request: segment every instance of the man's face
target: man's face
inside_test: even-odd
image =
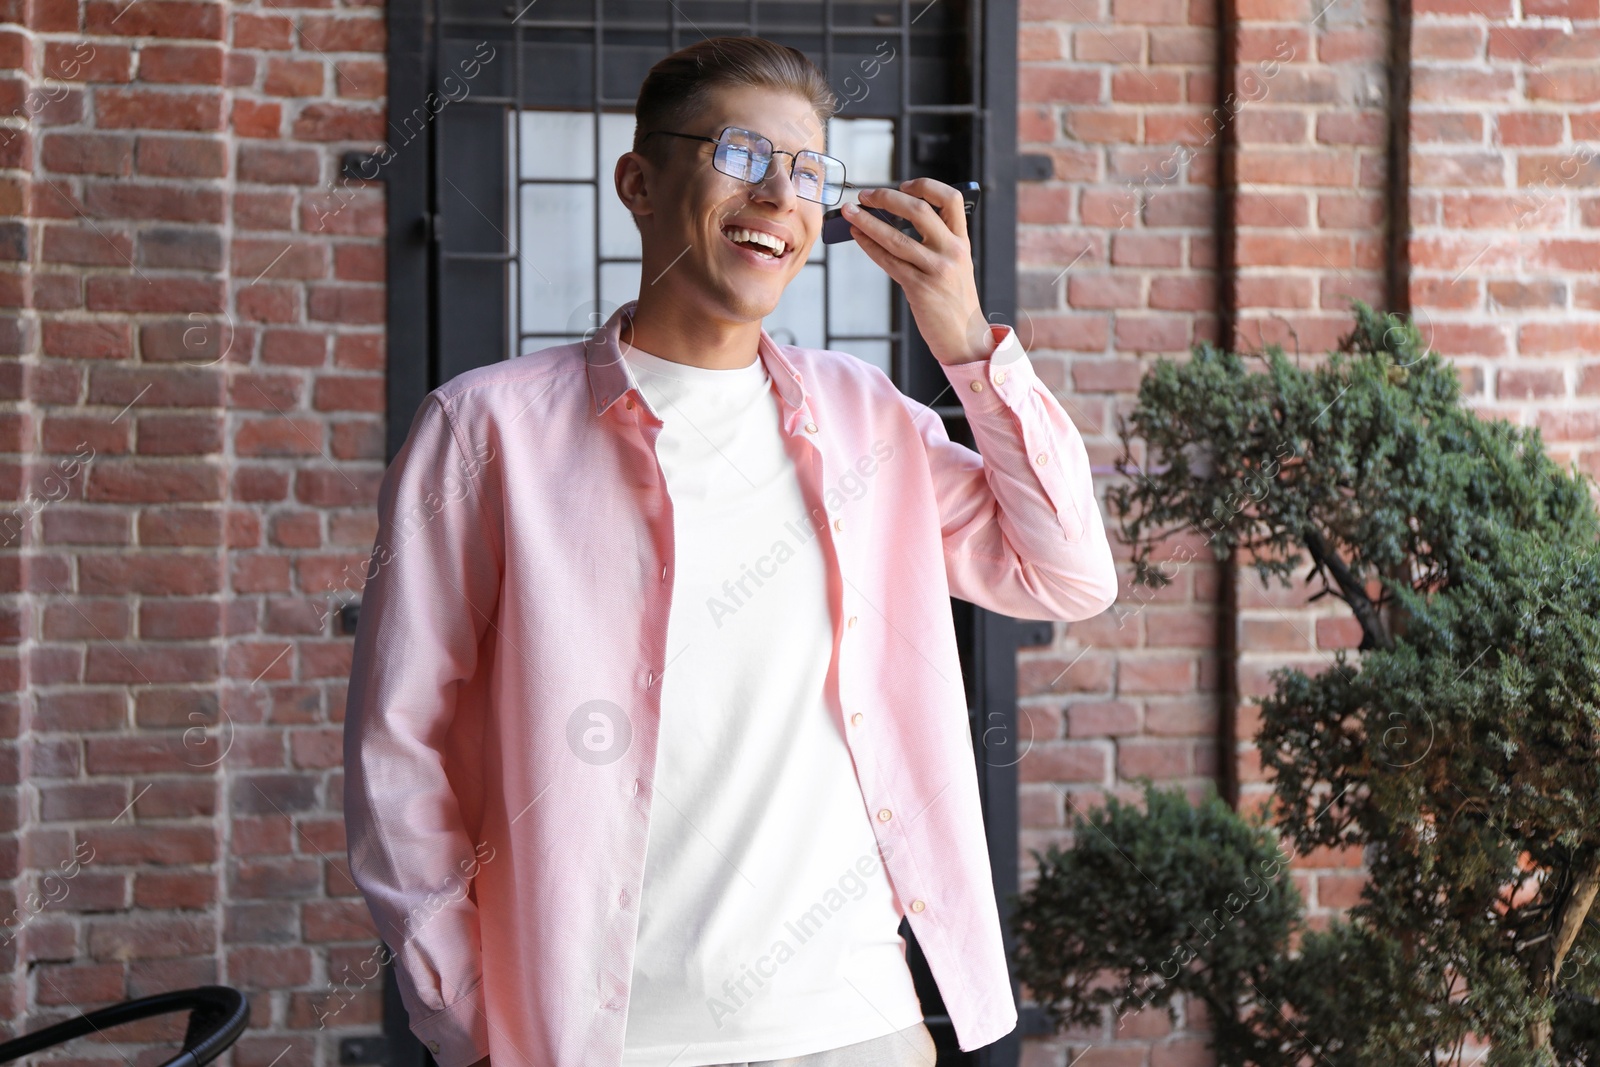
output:
[[[772,141],[775,151],[762,182],[753,184],[718,171],[713,164],[715,144],[659,135],[650,141],[668,140],[667,166],[655,169],[643,161],[648,200],[631,204],[640,223],[644,272],[640,285],[666,291],[675,301],[727,322],[759,321],[775,309],[784,289],[802,268],[820,231],[824,205],[798,196],[790,176],[793,159],[783,151],[826,150],[825,129],[807,101],[797,95],[752,87],[725,87],[714,92],[705,111],[678,131],[716,139],[727,125],[745,128]],[[785,240],[785,252],[773,260],[735,241],[735,228],[767,230]]]

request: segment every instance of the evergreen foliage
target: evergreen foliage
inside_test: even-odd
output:
[[[1359,903],[1326,931],[1305,928],[1288,882],[1243,913],[1149,1003],[1183,992],[1206,1004],[1219,1064],[1275,1067],[1314,1062],[1334,1067],[1460,1062],[1463,1040],[1477,1034],[1491,1044],[1487,1067],[1600,1066],[1600,926],[1593,909],[1600,880],[1600,523],[1587,478],[1551,460],[1537,430],[1481,417],[1463,405],[1455,369],[1425,347],[1410,321],[1357,303],[1355,328],[1336,351],[1307,368],[1275,347],[1254,358],[1199,345],[1188,360],[1157,363],[1122,428],[1124,482],[1107,495],[1134,553],[1135,581],[1159,588],[1172,577],[1159,566],[1168,537],[1200,531],[1219,561],[1244,557],[1266,583],[1303,581],[1346,604],[1362,629],[1360,648],[1314,676],[1292,668],[1274,670],[1256,741],[1273,788],[1271,816],[1286,855],[1354,845],[1371,873]],[[1127,1009],[1123,996],[1170,947],[1175,926],[1208,912],[1228,879],[1259,859],[1267,831],[1212,800],[1187,822],[1172,806],[1182,795],[1148,791],[1144,811],[1114,804],[1076,827],[1074,849],[1041,857],[1041,880],[1018,900],[1019,973],[1057,1020],[1085,1024],[1102,1008]],[[1145,467],[1133,463],[1138,439],[1149,449]]]

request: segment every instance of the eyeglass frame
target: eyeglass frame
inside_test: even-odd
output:
[[[649,137],[658,133],[706,142],[716,145],[721,145],[729,130],[740,130],[773,145],[771,139],[750,129],[728,124],[715,138],[672,131],[660,130],[649,131],[640,140],[640,144]],[[767,162],[770,166],[771,157],[780,154],[787,154],[791,156],[791,164],[788,174],[791,184],[793,183],[793,170],[797,164],[799,152],[776,149],[774,145],[771,149]],[[841,179],[839,186],[840,190],[840,199],[832,204],[814,200],[808,197],[800,197],[830,208],[844,199],[844,189],[858,189],[862,187]],[[847,172],[843,161],[816,150],[802,149],[801,153],[808,152],[812,154],[837,163],[842,171]],[[751,184],[759,184],[769,176],[770,171],[764,169],[760,179],[739,179]],[[718,173],[725,173],[718,167]],[[712,163],[715,167],[715,156]]]

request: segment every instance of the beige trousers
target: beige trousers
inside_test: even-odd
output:
[[[873,1039],[817,1053],[786,1059],[719,1065],[717,1067],[934,1067],[936,1060],[935,1042],[925,1023],[920,1021],[911,1027]]]

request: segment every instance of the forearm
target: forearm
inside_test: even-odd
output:
[[[962,401],[978,454],[924,432],[936,470],[945,522],[947,554],[954,556],[953,566],[984,572],[995,582],[1007,581],[1058,618],[1075,619],[1097,614],[1116,598],[1117,577],[1082,436],[1060,403],[1040,381],[1012,331],[1008,330],[989,360],[945,366],[945,372]]]

